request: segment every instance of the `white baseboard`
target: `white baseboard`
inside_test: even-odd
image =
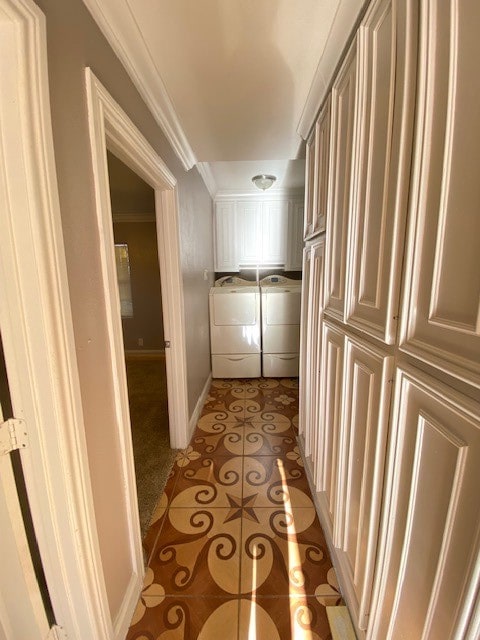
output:
[[[209,392],[212,381],[212,376],[213,375],[209,374],[201,394],[200,395],[194,410],[191,417],[189,421],[189,442],[190,440],[199,418],[207,397]]]

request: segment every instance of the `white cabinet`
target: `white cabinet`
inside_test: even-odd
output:
[[[315,182],[315,128],[306,142],[305,184],[305,207],[304,230],[304,240],[308,239],[312,234],[313,230],[314,204]]]
[[[288,217],[287,250],[287,261],[284,268],[289,271],[300,271],[302,268],[303,244],[304,204],[302,200],[289,200]]]
[[[236,229],[236,202],[229,201],[216,204],[215,215],[215,235],[214,239],[215,259],[215,270],[221,272],[238,271],[238,249]]]
[[[455,2],[447,7],[434,2],[424,2],[421,28],[418,112],[413,185],[410,204],[405,303],[402,330],[403,349],[410,354],[476,386],[480,387],[480,181],[479,177],[480,157],[480,120],[479,115],[480,77],[478,71],[480,44],[477,27],[480,23],[480,2]]]
[[[325,242],[324,237],[321,237],[305,248],[302,287],[301,342],[302,347],[300,365],[301,386],[300,391],[300,432],[302,436],[306,455],[313,456],[316,451],[316,444],[318,436],[318,430],[317,413],[319,388],[318,379],[321,338],[321,324],[323,313],[323,290],[324,268]]]
[[[299,374],[299,433],[305,449],[305,439],[309,429],[308,424],[311,419],[310,387],[308,342],[309,326],[310,302],[309,296],[311,267],[311,251],[309,245],[303,249],[302,284],[301,310],[300,329],[300,351]]]
[[[343,401],[339,451],[337,496],[336,501],[336,522],[334,530],[334,541],[339,550],[339,556],[350,593],[350,606],[360,628],[365,630],[368,618],[380,516],[390,400],[393,359],[366,342],[347,336],[345,346]]]
[[[290,270],[301,270],[303,210],[303,199],[295,198],[262,199],[250,198],[224,198],[217,200],[215,208],[215,270],[219,272],[236,272],[246,266],[280,266]]]
[[[260,264],[269,265],[285,265],[287,252],[288,212],[288,201],[267,201],[262,203],[260,211],[261,225],[261,249],[259,258]]]
[[[359,73],[362,79],[358,86],[357,109],[362,116],[358,121],[355,177],[353,183],[352,215],[349,226],[350,267],[347,310],[347,323],[388,344],[393,344],[396,336],[411,156],[415,91],[417,17],[412,5],[409,10],[407,23],[407,3],[382,0],[372,5],[359,29]]]
[[[354,128],[356,100],[357,58],[357,39],[355,39],[346,57],[332,88],[332,115],[330,199],[327,223],[327,240],[326,312],[343,322],[344,316],[347,260],[347,239],[350,204],[352,168],[354,164],[353,153]]]
[[[238,261],[240,266],[253,265],[257,264],[260,258],[262,247],[262,236],[261,203],[257,201],[245,201],[241,202],[237,202],[237,216],[236,239],[238,243]]]
[[[316,487],[324,516],[324,523],[331,540],[336,524],[336,502],[338,487],[338,464],[343,388],[343,378],[345,333],[325,320],[322,324],[322,343],[320,377],[320,403],[318,420],[319,424],[319,431],[314,472],[316,481]]]
[[[312,233],[315,234],[325,231],[326,227],[328,200],[328,187],[330,158],[331,104],[331,97],[329,96],[326,101],[317,120],[315,128],[315,180],[313,204],[313,214]]]
[[[374,607],[368,638],[372,640],[395,640],[400,637],[415,640],[466,638],[473,640],[479,635],[464,635],[475,604],[476,593],[479,587],[478,564],[480,557],[480,502],[478,498],[478,471],[480,467],[480,407],[425,375],[406,369],[398,369],[396,377],[394,407],[389,452],[384,513],[375,590]]]

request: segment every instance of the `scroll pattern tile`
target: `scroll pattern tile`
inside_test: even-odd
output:
[[[131,640],[217,640],[258,640],[266,638],[284,640],[331,640],[325,606],[339,604],[341,598],[323,533],[315,511],[296,439],[298,423],[298,385],[295,379],[214,380],[189,447],[178,454],[173,471],[155,512],[151,527],[144,540],[145,554],[149,559],[144,586],[127,638]]]

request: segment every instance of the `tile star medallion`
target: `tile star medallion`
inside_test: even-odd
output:
[[[252,521],[259,522],[257,517],[253,508],[257,497],[257,494],[241,498],[227,494],[227,496],[232,508],[228,513],[225,522],[244,517],[245,518]]]

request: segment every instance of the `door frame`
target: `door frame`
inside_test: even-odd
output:
[[[107,158],[107,148],[155,190],[155,208],[164,328],[164,339],[171,344],[165,351],[166,360],[170,442],[172,448],[186,448],[189,440],[189,424],[183,287],[180,256],[177,181],[164,162],[139,130],[98,79],[90,68],[85,68],[90,136],[96,205],[97,228],[102,270],[102,276],[106,307],[110,353],[114,377],[117,381],[115,392],[115,404],[119,425],[120,438],[127,444],[130,439],[130,424],[120,304],[114,250],[114,240]]]
[[[20,452],[31,514],[46,580],[57,624],[55,635],[62,630],[73,640],[103,640],[112,637],[112,627],[103,574],[94,514],[73,330],[55,165],[48,81],[47,46],[45,16],[32,0],[0,0],[0,26],[2,94],[0,98],[0,223],[0,321],[14,417],[24,419],[30,445]]]

